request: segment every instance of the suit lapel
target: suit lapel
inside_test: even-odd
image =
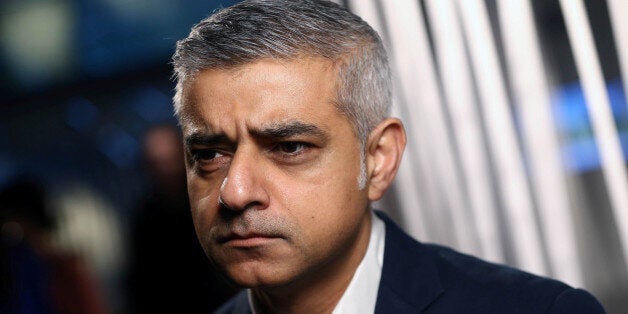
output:
[[[377,215],[385,222],[386,228],[384,260],[376,306],[375,313],[416,313],[423,310],[437,298],[444,290],[441,284],[436,264],[432,255],[425,247],[406,234],[384,214],[378,211]]]

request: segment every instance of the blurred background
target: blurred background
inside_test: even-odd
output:
[[[489,0],[346,0],[337,2],[350,8],[377,29],[388,47],[395,77],[394,114],[402,118],[409,132],[409,143],[398,178],[388,196],[376,206],[390,213],[412,235],[424,241],[442,243],[495,262],[505,263],[542,275],[551,276],[592,291],[611,313],[628,312],[628,178],[625,171],[628,152],[628,109],[626,91],[628,71],[628,3],[621,0],[523,0],[511,1]],[[5,0],[0,3],[0,212],[2,243],[0,313],[145,313],[157,311],[208,312],[235,291],[209,267],[195,238],[189,215],[178,135],[170,104],[174,86],[169,63],[176,40],[185,37],[192,25],[215,10],[238,2],[223,0]]]

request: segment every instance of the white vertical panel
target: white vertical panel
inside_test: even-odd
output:
[[[432,135],[427,138],[433,164],[437,171],[437,181],[442,200],[446,204],[446,208],[437,208],[435,214],[440,214],[446,210],[450,210],[451,228],[446,228],[450,224],[446,221],[442,222],[441,229],[444,233],[454,233],[456,246],[463,251],[472,252],[477,252],[476,233],[469,212],[465,207],[465,201],[464,190],[461,184],[462,180],[457,176],[454,155],[454,150],[448,134],[444,109],[439,93],[434,66],[432,61],[426,32],[422,16],[421,8],[416,0],[398,0],[381,2],[384,10],[392,48],[392,54],[397,65],[396,70],[400,77],[406,102],[410,107],[408,121],[414,126],[420,126]]]
[[[502,76],[499,68],[498,57],[493,39],[485,4],[482,0],[459,0],[457,2],[467,38],[479,91],[479,95],[483,108],[484,119],[488,132],[490,147],[494,157],[496,170],[499,177],[501,192],[509,227],[511,233],[518,266],[530,271],[543,274],[547,273],[536,221],[524,170],[522,157],[519,149]]]
[[[441,227],[449,224],[446,208],[442,202],[443,198],[439,193],[439,175],[434,166],[434,156],[428,139],[432,138],[430,129],[424,126],[414,124],[411,118],[413,109],[408,107],[408,100],[398,91],[394,96],[395,100],[393,109],[393,113],[402,118],[408,135],[408,142],[397,177],[396,191],[401,204],[422,204],[421,208],[406,206],[402,208],[403,216],[407,218],[404,224],[410,234],[416,238],[426,241],[442,243],[454,243],[453,233]],[[400,80],[396,80],[396,85],[401,86]],[[399,101],[400,97],[403,101]]]
[[[371,26],[374,30],[378,32],[383,39],[384,34],[381,21],[378,15],[378,11],[377,6],[375,0],[349,0],[349,6],[353,12],[359,16]]]
[[[504,257],[498,221],[496,216],[497,210],[494,202],[493,187],[491,183],[488,162],[488,158],[482,133],[481,122],[474,95],[472,79],[465,53],[463,39],[453,3],[449,1],[435,0],[429,0],[426,2],[435,45],[435,49],[444,89],[444,93],[452,121],[455,138],[464,172],[464,179],[469,192],[470,208],[474,213],[477,230],[481,247],[481,252],[476,252],[483,257],[494,262],[504,262]]]
[[[400,210],[405,218],[404,226],[414,238],[425,240],[435,238],[432,231],[433,225],[429,223],[431,220],[429,213],[427,213],[426,208],[423,204],[427,204],[425,198],[430,199],[434,197],[433,195],[425,195],[429,193],[433,193],[433,189],[423,187],[417,182],[418,174],[421,172],[420,165],[426,165],[425,156],[416,156],[414,151],[406,149],[402,158],[399,171],[395,179],[395,185],[398,201],[401,206]],[[397,101],[395,100],[392,112],[393,116],[399,117],[403,116]]]
[[[434,184],[427,180],[424,175],[422,182],[418,181],[422,169],[430,169],[426,154],[427,148],[418,150],[419,154],[412,148],[421,143],[414,143],[408,144],[401,163],[400,168],[395,180],[396,182],[395,187],[404,217],[403,225],[408,229],[413,236],[420,239],[431,240],[437,239],[437,236],[430,232],[430,224],[426,223],[431,220],[429,213],[426,213],[426,208],[430,208],[433,204],[430,201],[434,199]],[[372,28],[378,32],[385,42],[385,34],[379,17],[377,11],[377,7],[374,1],[354,0],[348,2],[353,11],[368,23]],[[392,112],[393,116],[404,117],[402,108],[400,108],[398,98],[398,91],[393,91],[393,105]],[[409,131],[410,129],[406,123],[406,127]],[[412,134],[408,137],[412,138]]]
[[[529,156],[531,172],[532,186],[537,197],[541,222],[546,238],[550,264],[554,276],[573,285],[582,286],[583,280],[577,250],[576,236],[572,214],[569,202],[565,175],[561,161],[561,155],[557,133],[553,125],[549,90],[543,66],[530,0],[511,0],[498,2],[499,18],[506,54],[506,58],[517,109],[520,115],[524,131],[524,143]]]
[[[628,22],[626,19],[628,12],[628,1],[624,0],[607,0],[609,13],[611,20],[611,24],[617,49],[616,49],[619,61],[622,78],[623,82],[624,92],[628,106]]]
[[[579,0],[561,0],[560,4],[565,20],[570,42],[573,48],[577,69],[582,83],[593,130],[599,150],[603,171],[623,249],[624,259],[628,262],[628,176],[616,127],[612,114],[609,100],[587,15],[583,2]]]

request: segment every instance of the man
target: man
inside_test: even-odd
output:
[[[502,266],[493,265],[439,246],[420,244],[409,237],[384,215],[370,210],[370,203],[381,198],[396,174],[405,144],[405,132],[400,120],[388,117],[391,102],[390,77],[386,54],[379,37],[363,20],[337,5],[326,1],[252,0],[221,10],[193,27],[189,37],[178,42],[173,59],[177,81],[175,109],[183,129],[189,194],[195,229],[207,256],[233,283],[248,288],[218,310],[223,313],[419,313],[509,313],[568,312],[596,313],[604,311],[590,294],[555,281],[541,278]]]

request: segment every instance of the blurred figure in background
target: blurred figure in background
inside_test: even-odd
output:
[[[158,125],[149,129],[144,137],[143,146],[144,162],[148,183],[148,192],[139,210],[133,230],[133,241],[130,254],[130,303],[135,313],[194,313],[209,312],[217,307],[236,291],[230,287],[210,267],[196,237],[192,223],[186,187],[186,178],[179,132],[175,126],[167,125]]]
[[[107,312],[102,292],[96,284],[86,264],[81,256],[60,250],[53,243],[51,234],[54,224],[53,215],[49,212],[45,189],[40,181],[30,176],[21,176],[11,181],[0,193],[1,250],[0,269],[0,313],[49,313],[68,314],[91,313],[98,314]]]

